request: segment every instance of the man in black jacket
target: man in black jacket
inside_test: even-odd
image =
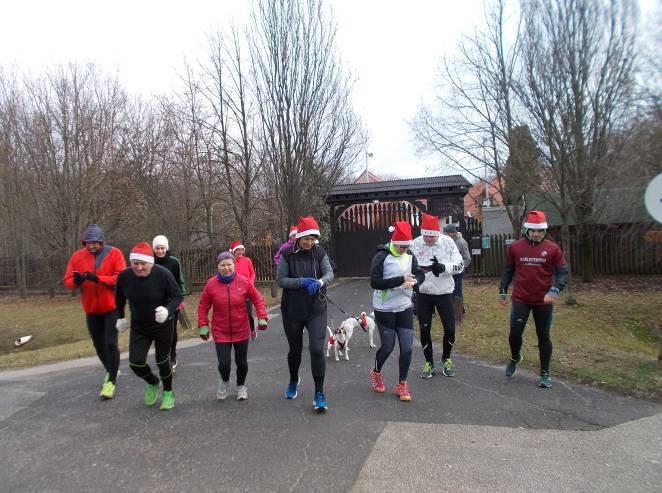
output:
[[[125,317],[125,305],[128,300],[131,314],[131,331],[129,349],[129,361],[131,369],[146,382],[144,403],[151,407],[158,399],[159,378],[155,376],[146,361],[150,346],[154,341],[156,357],[156,362],[163,387],[161,410],[171,409],[175,403],[174,394],[172,390],[172,370],[169,357],[173,330],[172,321],[178,307],[182,301],[182,295],[173,275],[165,268],[154,264],[153,252],[149,244],[141,242],[132,249],[130,256],[130,268],[124,270],[118,275],[115,296],[118,318],[116,328],[120,333],[130,327]]]

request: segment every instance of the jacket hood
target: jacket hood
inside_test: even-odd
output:
[[[97,241],[103,244],[105,243],[105,238],[102,229],[96,224],[92,224],[87,227],[83,233],[81,238],[81,242],[83,245],[87,242],[92,242]]]

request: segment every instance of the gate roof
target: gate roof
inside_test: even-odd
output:
[[[458,193],[464,195],[471,185],[469,181],[461,175],[442,176],[395,180],[366,183],[340,184],[333,187],[326,196],[325,201],[328,205],[348,202],[346,201],[358,202],[378,200],[393,200],[420,197],[431,197]]]

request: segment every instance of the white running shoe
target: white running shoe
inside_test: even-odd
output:
[[[228,396],[228,382],[225,382],[221,380],[216,395],[218,400],[225,400]]]

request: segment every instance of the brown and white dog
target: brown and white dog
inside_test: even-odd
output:
[[[327,326],[327,331],[329,332],[329,336],[327,346],[326,357],[329,358],[331,348],[333,347],[336,361],[339,361],[339,355],[342,355],[344,350],[345,359],[349,361],[349,352],[348,343],[350,337],[348,337],[346,332],[342,325],[333,331],[330,327]]]
[[[373,318],[367,315],[366,312],[361,312],[360,317],[357,318],[353,317],[344,320],[341,325],[349,335],[348,340],[352,333],[353,335],[353,330],[360,328],[365,332],[367,332],[369,337],[369,344],[371,348],[375,348],[374,339],[375,322]]]

